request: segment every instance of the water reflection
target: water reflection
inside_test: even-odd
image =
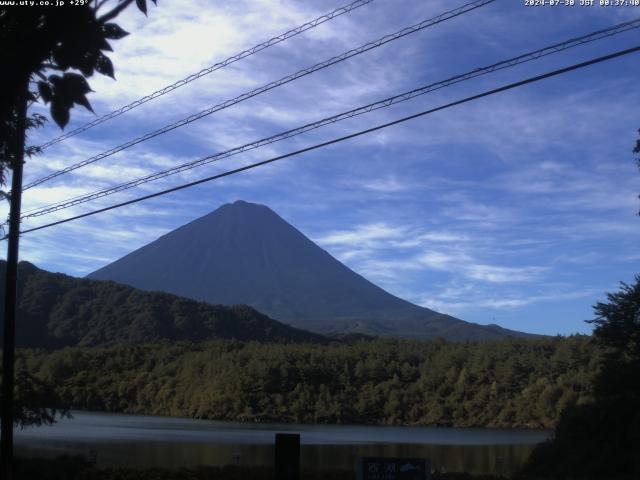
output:
[[[65,453],[77,453],[87,455],[91,451],[97,452],[96,460],[99,466],[162,467],[193,467],[201,465],[218,466],[233,464],[252,466],[272,465],[274,433],[278,431],[299,431],[302,439],[301,462],[304,469],[330,468],[354,470],[357,458],[362,456],[431,458],[433,467],[441,471],[466,471],[477,474],[492,473],[508,476],[517,470],[527,459],[536,443],[545,439],[549,432],[470,429],[442,429],[387,427],[284,425],[252,425],[223,422],[210,422],[160,417],[97,414],[76,412],[74,420],[61,422],[53,427],[32,428],[16,433],[16,448],[18,453],[27,456],[55,456]]]
[[[53,445],[46,442],[31,442],[27,445],[18,443],[18,453],[29,456],[54,456],[66,453],[75,453],[88,455],[91,450],[97,452],[98,466],[163,467],[192,467],[200,465],[219,466],[233,464],[249,466],[273,465],[273,446],[261,444],[212,444],[184,442],[173,443],[148,441],[123,444],[115,442],[91,444],[68,442]],[[533,445],[485,445],[475,446],[453,445],[379,444],[369,445],[303,445],[301,453],[302,467],[312,469],[329,466],[346,470],[353,469],[357,458],[363,456],[431,458],[433,467],[443,472],[462,471],[479,474],[492,473],[508,476],[513,473],[525,462],[532,450]]]

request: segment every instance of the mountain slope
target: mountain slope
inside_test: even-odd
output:
[[[158,290],[216,304],[247,304],[277,319],[299,327],[326,332],[356,332],[429,338],[440,336],[455,340],[500,338],[509,335],[523,335],[494,326],[487,327],[469,323],[410,303],[390,294],[351,270],[315,244],[266,206],[239,201],[222,206],[213,212],[179,228],[89,275],[93,279],[113,280],[147,290]]]
[[[68,346],[91,346],[121,343],[137,343],[162,340],[187,341],[197,342],[218,338],[268,342],[325,342],[324,337],[289,326],[273,320],[249,307],[242,305],[230,307],[209,304],[158,292],[145,292],[131,287],[110,282],[87,280],[44,271],[27,262],[20,262],[19,269],[17,344],[22,347],[57,348]],[[4,292],[4,273],[7,263],[0,260],[0,287]]]

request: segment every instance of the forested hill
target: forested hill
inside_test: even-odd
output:
[[[274,320],[248,306],[240,305],[229,307],[204,303],[161,292],[147,292],[112,282],[82,279],[42,270],[27,262],[21,262],[19,266],[17,344],[22,347],[39,348],[58,348],[68,346],[94,346],[121,343],[137,343],[164,340],[199,342],[214,339],[234,339],[246,341],[275,342],[325,342],[323,336],[297,329]],[[0,260],[0,288],[4,291],[4,274],[7,262]]]
[[[154,414],[236,421],[265,422],[432,425],[466,427],[553,427],[565,405],[588,403],[592,395],[592,381],[600,355],[588,336],[567,338],[509,339],[492,342],[413,341],[394,339],[379,339],[349,343],[333,342],[326,344],[280,344],[219,340],[194,344],[190,343],[123,345],[101,348],[73,347],[50,352],[23,350],[19,352],[19,365],[27,365],[34,376],[54,388],[63,405],[82,410]]]

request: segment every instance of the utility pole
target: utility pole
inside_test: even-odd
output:
[[[27,99],[23,92],[19,92],[18,112],[17,112],[15,141],[13,146],[12,187],[10,201],[10,208],[7,259],[5,279],[5,290],[2,367],[2,382],[0,412],[1,419],[0,446],[0,473],[2,480],[13,480],[13,441],[14,395],[15,333],[17,302],[17,271],[18,261],[23,170],[25,142]],[[28,81],[24,91],[28,90]]]

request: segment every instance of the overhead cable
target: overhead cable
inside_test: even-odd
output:
[[[44,207],[40,207],[24,212],[22,219],[37,217],[107,196],[204,165],[295,136],[318,128],[415,98],[421,95],[490,73],[528,62],[584,44],[612,36],[633,29],[640,27],[640,18],[632,21],[623,23],[578,37],[486,66],[437,82],[341,113],[237,147],[151,174],[101,190],[67,199]]]
[[[360,7],[370,3],[375,0],[357,0],[345,6],[336,9],[315,19],[239,53],[235,54],[224,60],[199,71],[163,88],[130,103],[101,117],[95,119],[83,125],[49,141],[40,146],[41,150],[46,148],[85,131],[135,108],[156,98],[160,97],[189,83],[213,72],[268,48],[344,14],[348,13]]]
[[[212,114],[308,75],[366,52],[398,39],[459,16],[486,5],[494,2],[496,0],[477,0],[467,4],[391,34],[385,36],[339,55],[294,73],[228,100],[156,130],[145,134],[92,157],[40,178],[25,185],[23,191],[57,177],[108,157],[140,143],[186,125]]]
[[[596,58],[516,82],[434,108],[427,110],[347,135],[314,145],[292,152],[204,178],[164,190],[99,209],[43,225],[23,230],[21,234],[29,233],[105,212],[178,191],[272,163],[284,159],[322,148],[402,123],[459,105],[474,101],[492,95],[573,71],[610,60],[619,57],[640,51],[640,45]],[[7,239],[6,235],[2,240]]]

